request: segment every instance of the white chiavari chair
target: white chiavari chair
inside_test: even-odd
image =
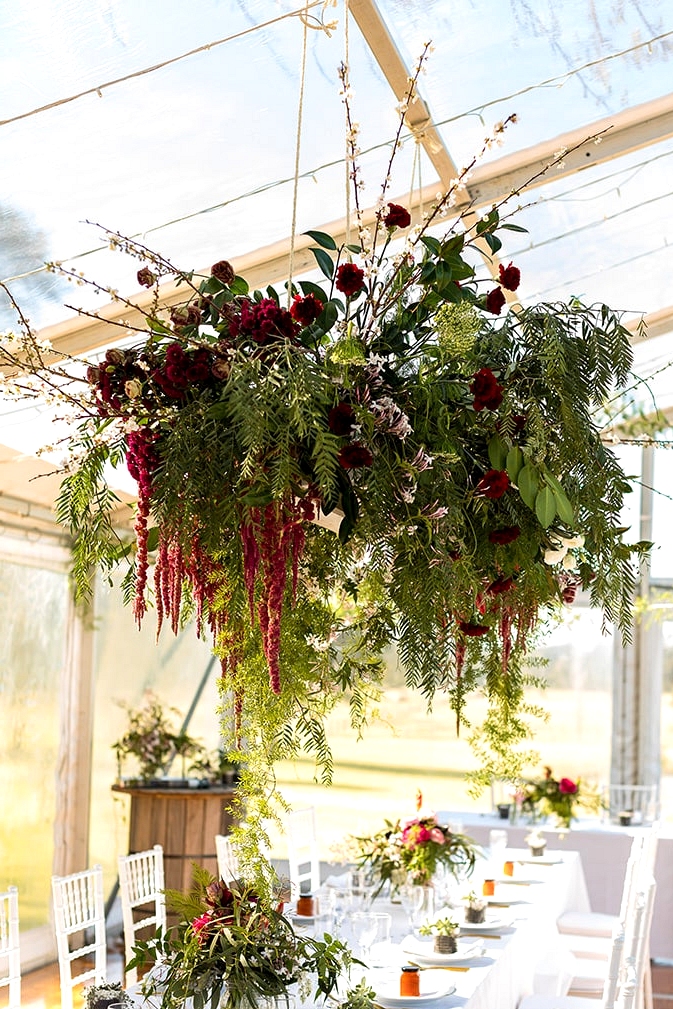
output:
[[[289,814],[287,824],[289,873],[292,898],[296,899],[302,892],[316,893],[320,886],[320,867],[314,806],[293,811]]]
[[[65,876],[52,876],[53,908],[59,967],[62,1009],[73,1009],[73,987],[88,981],[98,985],[104,983],[106,972],[106,941],[102,867],[98,864],[91,869]],[[76,964],[80,969],[74,974],[72,966]]]
[[[139,932],[149,928],[166,930],[166,911],[164,891],[164,878],[163,847],[158,844],[151,849],[118,857],[118,867],[125,948],[125,957],[127,964],[133,956],[133,947]],[[126,971],[126,983],[131,986],[137,983],[138,978],[136,968]]]
[[[600,1001],[595,997],[586,997],[567,995],[557,996],[537,994],[524,998],[519,1005],[518,1009],[615,1009],[616,1001],[624,951],[625,935],[623,930],[618,927],[613,934],[602,994]]]
[[[7,1009],[20,1009],[21,1003],[21,975],[18,898],[18,890],[15,886],[11,886],[4,892],[0,893],[0,988],[7,988]]]
[[[216,834],[215,839],[218,873],[221,879],[228,884],[240,879],[240,870],[239,861],[233,846],[231,839],[228,835]]]

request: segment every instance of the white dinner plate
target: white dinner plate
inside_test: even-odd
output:
[[[507,927],[511,924],[511,919],[506,919],[501,916],[488,916],[485,921],[480,923],[466,922],[461,922],[461,931],[482,933],[483,932],[495,931]]]
[[[420,973],[420,996],[400,996],[399,991],[399,976],[382,981],[375,985],[375,1003],[385,1009],[406,1009],[413,1000],[414,1005],[429,1003],[452,994],[455,990],[455,986],[439,971],[425,971]]]
[[[529,858],[521,858],[516,860],[518,864],[525,865],[538,865],[545,866],[561,864],[563,861],[562,857],[531,857]]]
[[[523,895],[519,894],[515,896],[499,896],[497,895],[485,898],[489,904],[498,907],[509,907],[507,906],[523,903],[528,903],[523,899]]]
[[[424,966],[441,966],[466,962],[482,955],[484,949],[480,943],[469,941],[462,942],[458,939],[456,952],[447,954],[435,953],[433,946],[433,942],[431,938],[425,941],[418,939],[412,935],[408,935],[402,942],[402,950],[406,953],[416,962]]]

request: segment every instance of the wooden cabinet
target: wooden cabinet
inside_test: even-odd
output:
[[[158,843],[163,846],[166,888],[187,891],[191,884],[191,863],[196,862],[217,876],[217,864],[214,839],[217,833],[226,834],[235,821],[228,809],[234,794],[233,788],[213,787],[206,789],[141,787],[114,785],[112,791],[130,796],[129,854],[145,850]]]

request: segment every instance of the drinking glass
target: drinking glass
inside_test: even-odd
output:
[[[370,907],[374,890],[374,884],[369,873],[365,870],[359,869],[351,871],[350,876],[350,888],[352,893],[354,905],[366,910]]]
[[[368,964],[370,948],[376,936],[377,928],[376,916],[372,913],[364,911],[355,911],[351,917],[351,927],[353,938],[359,945],[362,952],[363,960]]]
[[[331,902],[335,932],[339,934],[342,930],[345,919],[349,915],[353,908],[353,895],[351,887],[346,887],[330,888]]]
[[[434,907],[434,892],[432,888],[407,883],[400,889],[401,902],[408,919],[410,931],[416,934],[419,926],[432,915]]]
[[[376,931],[369,950],[369,967],[382,967],[391,965],[393,955],[391,941],[392,916],[388,913],[380,912],[370,912],[376,923]]]
[[[507,847],[508,836],[506,830],[500,829],[491,829],[489,835],[489,855],[490,867],[489,874],[497,879],[502,875],[504,859],[504,854]]]

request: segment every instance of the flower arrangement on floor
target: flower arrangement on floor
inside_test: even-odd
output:
[[[269,764],[307,750],[314,754],[328,782],[333,768],[324,726],[328,711],[347,691],[354,727],[360,731],[381,686],[383,650],[393,643],[409,684],[428,697],[446,691],[459,723],[469,693],[484,690],[491,706],[483,728],[494,755],[481,760],[485,782],[517,759],[511,744],[521,740],[526,654],[534,628],[585,588],[610,619],[626,628],[641,545],[623,543],[620,512],[628,481],[601,435],[598,412],[605,399],[626,380],[631,363],[629,332],[605,305],[545,304],[503,311],[522,280],[515,264],[500,265],[496,281],[479,278],[480,246],[497,256],[502,229],[518,230],[495,205],[469,230],[444,224],[477,157],[413,228],[409,210],[389,200],[387,171],[372,226],[366,227],[358,199],[357,130],[351,121],[349,159],[355,186],[355,238],[339,246],[328,233],[308,232],[323,282],[289,282],[286,292],[252,290],[224,258],[205,276],[181,270],[137,242],[106,231],[109,244],[141,260],[137,282],[156,293],[139,326],[111,327],[111,339],[127,338],[94,364],[52,359],[24,321],[23,341],[3,343],[0,364],[30,370],[72,403],[81,420],[72,470],[64,479],[57,513],[74,539],[74,582],[81,596],[90,591],[90,569],[128,564],[126,588],[140,623],[152,597],[159,629],[166,622],[177,633],[192,613],[199,635],[210,629],[222,669],[222,693],[232,718],[227,743],[233,759],[245,760],[242,782],[249,821],[269,815]],[[122,542],[112,516],[117,500],[104,481],[105,467],[125,464],[138,486],[134,544]],[[182,303],[162,309],[158,284],[173,277],[184,293]],[[339,515],[338,536],[315,523]],[[420,62],[401,112],[414,99]],[[12,378],[14,392],[25,394],[27,386]]]
[[[194,890],[186,896],[169,890],[169,905],[182,916],[180,924],[166,934],[135,944],[132,964],[143,969],[160,962],[160,970],[148,974],[143,982],[144,995],[160,995],[162,1009],[180,1009],[191,998],[196,1009],[209,1005],[213,1009],[221,1005],[230,1009],[254,1009],[262,999],[287,998],[289,986],[297,984],[303,998],[331,995],[339,979],[346,975],[353,960],[347,945],[326,935],[322,940],[295,933],[290,922],[281,912],[266,905],[253,888],[233,888],[194,865]]]
[[[179,716],[177,709],[171,709],[167,712],[156,695],[149,691],[145,695],[144,705],[138,709],[127,708],[129,722],[127,731],[113,746],[117,759],[120,778],[123,759],[130,756],[136,759],[140,779],[146,782],[165,774],[174,758],[179,757],[184,761],[189,758],[198,759],[206,752],[201,744],[184,732],[174,730],[171,723],[170,716]]]
[[[524,783],[523,811],[528,811],[533,819],[541,815],[553,815],[560,827],[569,828],[572,820],[576,815],[576,807],[582,807],[591,812],[598,813],[601,807],[601,799],[596,789],[583,785],[580,778],[573,780],[567,777],[555,778],[550,767],[545,766],[543,778]]]
[[[435,815],[420,815],[420,793],[417,802],[419,816],[405,821],[385,821],[385,827],[370,837],[356,837],[352,839],[357,847],[357,861],[360,867],[369,869],[378,881],[377,894],[387,881],[395,888],[408,880],[418,885],[428,885],[441,865],[453,875],[460,873],[471,874],[481,849],[473,840],[465,835],[451,832],[448,827],[440,824]]]

